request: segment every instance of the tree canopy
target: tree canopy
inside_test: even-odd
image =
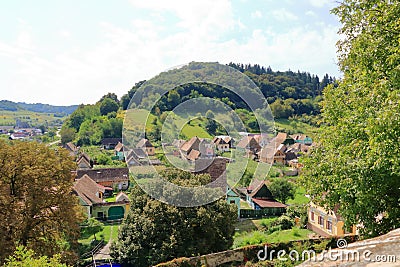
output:
[[[283,203],[286,203],[288,199],[293,199],[295,193],[295,189],[294,184],[284,179],[276,178],[274,178],[269,186],[269,188],[271,192],[274,197],[275,198]]]
[[[73,178],[70,171],[76,168],[75,164],[65,149],[53,150],[44,145],[33,142],[24,142],[14,141],[10,143],[0,140],[0,216],[1,220],[0,231],[2,238],[0,249],[0,263],[14,251],[16,243],[20,244],[34,250],[37,254],[50,256],[59,253],[64,261],[73,261],[76,257],[75,252],[79,235],[79,229],[78,224],[82,216],[81,209],[78,204],[77,198],[72,195]]]
[[[135,266],[147,266],[172,259],[177,257],[199,255],[229,249],[233,243],[234,225],[237,219],[237,213],[236,206],[228,204],[224,199],[199,207],[180,208],[152,199],[141,190],[139,186],[135,186],[131,193],[131,208],[120,228],[118,240],[111,248],[111,254],[118,262]],[[193,175],[189,173],[176,170],[169,170],[162,176],[169,181],[182,185],[199,185],[211,178],[207,175]]]
[[[69,267],[60,261],[60,255],[55,255],[50,258],[46,256],[35,257],[33,249],[28,249],[23,246],[18,246],[15,251],[14,254],[7,258],[6,263],[2,267]]]
[[[399,1],[358,0],[344,0],[333,12],[338,16],[343,25],[340,31],[345,38],[338,42],[339,65],[345,76],[336,89],[329,85],[324,93],[323,110],[323,122],[325,123],[319,135],[320,142],[305,162],[304,182],[314,201],[332,208],[339,205],[339,212],[345,219],[347,225],[362,225],[361,231],[364,235],[371,236],[382,234],[400,226],[400,150],[398,145],[400,134],[400,71],[399,67],[400,59],[399,41],[400,37],[400,26],[399,22],[400,6]]]

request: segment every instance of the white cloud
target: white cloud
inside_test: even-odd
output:
[[[137,8],[145,8],[150,10],[152,15],[145,19],[136,18],[122,27],[109,22],[98,23],[102,38],[89,47],[79,46],[56,51],[51,53],[36,49],[41,46],[36,41],[29,26],[25,24],[20,27],[13,42],[0,42],[0,58],[4,58],[16,65],[15,70],[8,70],[4,73],[5,79],[0,79],[0,86],[7,89],[14,94],[0,94],[0,99],[11,98],[22,101],[61,104],[92,103],[108,92],[115,92],[120,96],[128,91],[135,82],[149,78],[171,67],[192,61],[217,61],[221,63],[236,62],[269,65],[275,70],[298,70],[314,72],[321,69],[335,76],[335,42],[337,38],[335,26],[324,25],[322,32],[301,26],[287,31],[276,29],[254,28],[254,25],[244,25],[241,19],[234,17],[231,5],[228,1],[208,1],[186,3],[182,1],[157,1],[153,0],[139,1],[130,1]],[[173,32],[168,29],[169,25],[162,23],[164,11],[172,12],[179,20]],[[284,20],[295,20],[296,16],[284,9],[277,9],[274,14],[277,18]],[[74,32],[60,31],[59,34],[74,40]],[[251,34],[240,39],[243,30],[250,30]],[[235,35],[226,35],[234,31]]]
[[[261,12],[262,11],[257,10],[251,13],[251,18],[255,19],[260,18],[264,17],[263,16]]]
[[[283,8],[272,11],[272,15],[273,17],[280,21],[293,21],[298,19],[298,17],[292,13]]]
[[[316,13],[310,10],[309,10],[305,13],[307,17],[308,16],[313,18],[317,17]]]

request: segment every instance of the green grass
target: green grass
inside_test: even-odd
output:
[[[99,240],[102,236],[102,239],[107,243],[109,240],[112,232],[112,240],[116,240],[118,236],[118,230],[119,224],[114,224],[116,225],[105,225],[103,230],[101,232],[97,233],[96,234],[96,239]],[[80,244],[86,245],[90,244],[93,239],[94,239],[93,235],[92,235],[85,238],[82,238],[78,240]]]
[[[278,231],[268,235],[267,240],[268,242],[273,243],[286,242],[296,240],[301,240],[308,239],[309,234],[313,232],[307,229],[302,229],[295,227],[289,230]]]
[[[246,220],[242,220],[236,223],[235,228],[236,232],[239,233],[245,232],[249,232],[253,231],[258,230],[257,224],[257,220],[253,220],[247,219]]]
[[[289,199],[287,202],[287,204],[294,204],[301,205],[306,204],[310,202],[310,199],[305,196],[306,191],[304,187],[298,186],[297,187],[294,199]]]
[[[294,227],[293,229],[273,232],[272,234],[268,234],[263,231],[256,231],[236,233],[234,239],[233,248],[241,247],[243,246],[256,244],[269,243],[275,243],[286,242],[296,240],[302,240],[309,239],[309,234],[312,233],[310,230],[305,229],[301,229]]]
[[[295,133],[303,133],[311,135],[316,132],[317,128],[303,122],[293,119],[275,119],[275,126],[279,132],[280,131]]]
[[[64,121],[66,117],[56,117],[51,113],[42,113],[23,110],[15,111],[8,111],[0,110],[0,125],[15,125],[17,118],[24,122],[28,122],[32,126],[48,125],[50,126],[57,125],[61,125],[63,121]]]

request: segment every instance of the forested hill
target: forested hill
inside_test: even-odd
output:
[[[34,104],[30,104],[23,102],[18,102],[18,103],[6,100],[0,100],[0,110],[11,111],[25,110],[34,112],[43,113],[48,113],[61,114],[68,115],[70,114],[77,109],[78,105],[64,106],[55,106],[47,104],[36,103]]]
[[[317,76],[308,72],[278,71],[274,71],[269,67],[265,67],[258,65],[229,63],[228,65],[244,73],[252,79],[262,92],[267,99],[276,118],[286,118],[296,115],[315,115],[320,113],[318,101],[320,102],[323,89],[329,84],[336,84],[336,79],[327,74],[321,79]],[[168,95],[163,96],[156,106],[159,112],[168,111],[180,101],[193,97],[194,91],[198,94],[220,100],[234,109],[242,108],[247,109],[237,98],[235,94],[227,90],[221,90],[216,86],[208,84],[204,85],[185,84],[167,93]],[[138,83],[126,94],[122,96],[121,102],[122,109],[126,109],[129,104],[131,98],[144,81]]]
[[[318,119],[315,115],[320,114],[320,102],[323,89],[329,84],[337,82],[327,74],[320,80],[318,76],[305,72],[279,71],[275,72],[269,67],[262,67],[258,65],[247,65],[230,63],[228,65],[241,71],[251,78],[258,86],[269,102],[273,114],[276,119],[286,119],[292,117],[296,117],[302,121],[314,125]],[[114,93],[105,94],[95,105],[80,105],[66,120],[61,131],[62,143],[74,141],[79,145],[94,145],[99,143],[103,137],[121,137],[124,112],[127,108],[133,95],[146,81],[142,81],[135,84],[128,92],[120,98]],[[217,85],[205,83],[188,83],[177,87],[161,97],[154,105],[152,112],[152,125],[148,136],[153,141],[158,139],[161,130],[160,126],[168,113],[181,103],[189,99],[201,96],[209,97],[220,101],[231,107],[243,120],[248,131],[259,131],[254,115],[245,103],[235,94],[229,90],[225,90]],[[209,70],[204,65],[198,66],[193,62],[185,67],[196,69],[198,75],[206,75]],[[205,126],[208,134],[213,135],[219,133],[218,127],[210,127],[206,122],[202,122]],[[180,81],[181,76],[171,73],[170,78]],[[164,80],[164,72],[154,78]],[[231,79],[225,76],[220,79]]]

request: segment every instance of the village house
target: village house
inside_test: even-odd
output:
[[[134,166],[149,165],[149,162],[148,157],[144,150],[140,148],[134,148],[127,152],[126,153],[126,162],[128,165],[129,166]]]
[[[348,229],[345,228],[343,219],[337,212],[337,205],[334,210],[326,209],[311,202],[310,203],[308,209],[308,219],[307,228],[313,231],[319,235],[326,237],[334,236],[338,236],[340,237],[350,235],[356,235],[357,231],[356,226],[353,226]]]
[[[271,210],[271,213],[276,214],[283,214],[285,211],[287,206],[286,205],[275,200],[272,195],[265,182],[266,181],[256,181],[247,188],[246,196],[246,200],[253,209],[258,210],[263,209],[267,209]]]
[[[260,151],[261,147],[253,136],[247,136],[247,135],[243,137],[236,146],[237,149],[240,149],[245,150],[247,156],[250,157],[256,158],[258,152]]]
[[[102,169],[78,169],[76,179],[79,179],[86,175],[88,176],[97,183],[101,185],[106,187],[110,187],[117,191],[124,190],[128,189],[129,185],[129,168],[104,168]]]
[[[78,196],[80,203],[86,210],[87,217],[89,218],[93,217],[99,220],[103,220],[110,221],[123,219],[129,209],[129,199],[125,194],[121,194],[117,195],[116,201],[112,202],[106,202],[103,198],[104,194],[108,188],[96,183],[96,182],[87,175],[85,175],[78,179],[74,182],[73,190],[74,194]]]
[[[218,151],[229,152],[232,147],[233,149],[233,139],[229,136],[217,136],[211,141],[215,144],[216,148]]]
[[[114,149],[117,145],[117,144],[122,142],[122,138],[103,138],[101,141],[101,145],[103,149],[109,150]]]
[[[283,144],[279,144],[277,147],[275,143],[271,142],[271,143],[262,148],[260,152],[258,153],[259,161],[267,163],[274,164],[278,163],[283,165],[286,164],[286,153],[287,147]]]
[[[196,135],[189,140],[182,144],[182,145],[180,148],[180,150],[185,157],[187,157],[193,149],[194,150],[199,151],[199,148],[200,140]]]
[[[240,217],[240,208],[241,210],[240,201],[240,193],[236,190],[238,189],[232,188],[228,185],[227,187],[226,200],[228,204],[232,204],[237,206],[237,210],[238,218]]]
[[[78,170],[85,170],[92,169],[93,165],[93,162],[90,157],[86,153],[82,152],[79,156],[76,161],[77,162],[77,166]]]
[[[291,136],[295,142],[296,143],[298,143],[310,146],[311,144],[312,146],[312,138],[304,134],[293,134],[295,135],[291,135]]]
[[[118,159],[119,160],[124,160],[124,156],[123,145],[121,142],[117,142],[119,143],[116,145],[114,149],[115,153],[115,155]]]
[[[62,147],[66,149],[69,153],[71,156],[75,158],[77,155],[79,151],[79,148],[72,143],[73,142],[69,142],[65,144]]]
[[[136,148],[139,148],[144,150],[148,156],[152,156],[155,155],[155,149],[154,147],[148,139],[143,138],[137,143]]]

